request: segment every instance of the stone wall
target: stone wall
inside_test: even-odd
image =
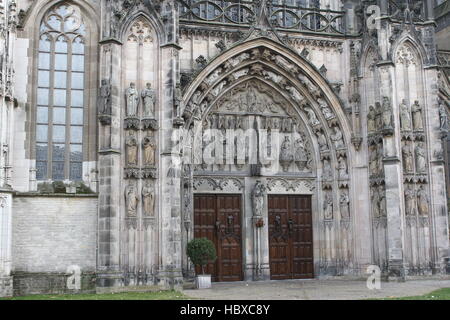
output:
[[[73,265],[80,266],[82,274],[82,291],[95,287],[94,274],[96,267],[97,221],[97,196],[45,196],[17,195],[13,201],[13,260],[14,294],[51,293],[66,292],[67,268]]]

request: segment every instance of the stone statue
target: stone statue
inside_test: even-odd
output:
[[[384,167],[383,164],[383,146],[384,145],[381,144],[377,145],[377,150],[376,148],[377,154],[377,158],[376,156],[377,162],[377,169],[379,174],[382,174],[383,172]]]
[[[190,191],[189,188],[185,188],[183,192],[184,206],[184,212],[185,220],[191,220],[192,211]]]
[[[377,130],[376,125],[376,114],[375,109],[373,106],[369,106],[369,111],[367,115],[367,122],[368,132],[374,132]]]
[[[375,105],[375,126],[376,130],[378,130],[382,129],[383,126],[382,121],[382,116],[383,112],[382,111],[382,107],[380,103],[378,102],[376,102]]]
[[[174,105],[176,112],[176,117],[180,117],[181,116],[182,102],[182,93],[181,84],[178,82],[177,81],[174,91]]]
[[[325,220],[332,220],[333,218],[333,198],[331,193],[330,192],[326,192],[325,194],[323,206]]]
[[[405,212],[406,216],[410,216],[414,215],[414,209],[415,193],[413,189],[409,188],[408,187],[405,191]]]
[[[127,101],[126,116],[129,117],[136,117],[137,115],[139,102],[138,89],[137,91],[136,86],[134,82],[130,83],[130,87],[126,90],[126,103]]]
[[[280,162],[285,172],[289,169],[289,166],[293,160],[293,157],[291,148],[291,144],[290,140],[288,136],[285,136],[285,140],[283,142],[281,146],[280,157]]]
[[[317,118],[317,117],[312,109],[308,107],[305,107],[304,110],[307,114],[309,121],[309,123],[313,126],[315,126],[321,123],[319,121]]]
[[[252,196],[253,212],[254,216],[261,216],[263,215],[264,207],[264,199],[266,191],[266,187],[258,180],[255,185],[252,192]]]
[[[143,99],[143,117],[146,118],[155,118],[154,114],[156,99],[156,95],[155,90],[151,88],[151,83],[147,83],[145,88],[141,93],[141,95]]]
[[[426,171],[426,152],[423,146],[423,143],[418,143],[418,144],[415,149],[416,167],[416,172],[419,173],[425,173]]]
[[[348,179],[348,170],[347,163],[344,157],[340,156],[338,160],[338,165],[339,179],[346,180],[344,179]]]
[[[377,175],[379,170],[378,169],[377,149],[377,147],[375,146],[370,146],[369,151],[369,170],[371,175]]]
[[[143,209],[143,212],[145,216],[154,216],[155,193],[154,185],[150,182],[146,182],[142,188]]]
[[[135,186],[130,184],[126,187],[125,192],[126,207],[127,215],[130,216],[136,216],[137,212],[137,208],[139,200],[138,196],[137,195],[137,191]]]
[[[448,116],[446,108],[442,100],[440,98],[439,101],[439,109],[440,125],[440,129],[445,131],[448,130]]]
[[[340,208],[341,218],[345,220],[349,219],[350,218],[350,214],[349,205],[350,201],[347,193],[345,192],[343,192],[340,197]]]
[[[325,118],[328,119],[330,119],[334,117],[334,115],[332,111],[328,105],[326,101],[321,98],[318,98],[317,101]]]
[[[393,129],[393,115],[390,101],[388,97],[384,97],[383,99],[382,110],[382,119],[383,129]]]
[[[400,115],[401,129],[404,130],[411,130],[411,119],[410,112],[405,99],[403,99],[401,104],[400,105]]]
[[[379,204],[378,202],[379,212],[381,217],[385,217],[387,216],[386,207],[386,198],[384,190],[380,190],[379,193]]]
[[[414,171],[413,164],[413,152],[411,147],[409,143],[406,142],[404,146],[402,148],[402,152],[403,164],[404,170],[408,173],[410,173]]]
[[[126,158],[127,165],[134,166],[138,165],[138,145],[137,140],[133,133],[131,131],[126,139]]]
[[[411,109],[413,121],[413,128],[416,130],[421,130],[425,127],[423,127],[422,108],[419,104],[419,101],[416,100],[412,106]]]
[[[332,180],[333,177],[332,172],[330,161],[328,159],[324,159],[323,162],[323,168],[322,179],[326,181],[331,180]]]
[[[339,127],[335,125],[334,129],[334,133],[331,137],[331,140],[334,142],[336,149],[340,149],[345,148],[343,140],[343,135]]]
[[[144,153],[144,164],[148,166],[152,166],[155,165],[155,157],[156,143],[154,137],[152,136],[147,135],[143,140],[142,144]]]
[[[428,216],[429,212],[429,201],[427,193],[424,187],[422,186],[421,186],[418,191],[417,193],[418,211],[420,216]]]
[[[306,168],[308,161],[308,157],[304,142],[302,138],[300,138],[296,140],[295,145],[294,161],[295,161],[300,171],[302,171]]]
[[[374,188],[372,191],[371,204],[374,219],[375,218],[379,218],[380,216],[379,198],[379,194],[378,189]]]
[[[318,143],[319,145],[320,151],[324,151],[328,150],[328,146],[326,138],[323,132],[321,131],[317,131],[316,134],[318,139]]]
[[[101,82],[100,92],[99,99],[99,104],[98,109],[99,107],[99,113],[105,115],[110,115],[111,113],[111,86],[108,79],[103,79]]]

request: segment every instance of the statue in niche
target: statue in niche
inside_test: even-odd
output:
[[[319,121],[317,118],[317,117],[314,112],[310,107],[305,107],[304,110],[308,117],[309,121],[309,123],[313,126],[315,126],[321,123]]]
[[[383,189],[379,191],[379,212],[381,217],[385,217],[387,216],[386,209],[386,198],[385,194],[384,189]],[[381,185],[380,188],[382,188]]]
[[[383,99],[382,110],[382,119],[383,129],[393,129],[393,116],[392,109],[390,101],[388,97],[384,97]]]
[[[255,185],[252,191],[252,198],[253,210],[254,216],[261,216],[263,215],[264,207],[264,199],[266,191],[266,187],[258,180]]]
[[[324,197],[324,201],[323,206],[325,220],[332,220],[333,218],[333,198],[331,193],[330,192],[326,192]]]
[[[350,217],[350,212],[349,207],[350,201],[347,192],[342,192],[340,196],[340,208],[341,218],[345,220],[349,219]]]
[[[417,193],[418,211],[420,216],[428,216],[429,212],[429,202],[428,195],[424,187],[422,186],[421,186],[418,191]]]
[[[192,211],[190,191],[189,188],[184,188],[183,194],[184,204],[184,215],[186,220],[190,220],[191,218]]]
[[[411,130],[411,118],[409,109],[405,99],[403,99],[401,104],[400,105],[400,117],[401,129],[404,130]]]
[[[412,106],[411,109],[413,122],[413,126],[414,130],[423,130],[423,123],[422,112],[422,108],[420,105],[418,100],[416,100]]]
[[[141,95],[143,99],[143,117],[146,118],[154,118],[155,105],[156,101],[156,95],[155,90],[151,88],[151,83],[147,83],[145,88],[141,93]]]
[[[335,134],[331,135],[331,140],[334,142],[336,149],[340,149],[345,148],[343,140],[343,135],[339,127],[335,125],[334,129],[334,133]]]
[[[380,216],[379,197],[379,193],[377,188],[373,188],[372,191],[372,195],[371,200],[372,206],[371,204],[373,215],[375,218],[379,218]]]
[[[179,117],[181,116],[182,102],[182,93],[181,84],[178,82],[177,81],[174,91],[174,109],[176,113],[174,116],[175,117]],[[203,113],[204,104],[200,105],[200,109]]]
[[[328,146],[326,138],[323,132],[321,131],[317,131],[316,133],[318,141],[320,151],[324,151],[328,150]]]
[[[371,147],[370,145],[369,156],[369,170],[371,175],[377,175],[379,170],[378,169],[378,162],[377,155],[378,157],[377,147],[376,145],[372,145]]]
[[[297,165],[299,170],[301,171],[305,170],[306,167],[308,162],[308,157],[304,142],[302,138],[301,137],[295,141],[294,149],[295,147],[294,160]]]
[[[137,208],[139,200],[137,193],[136,187],[131,184],[126,187],[125,192],[126,208],[128,217],[129,216],[136,216],[137,212]]]
[[[332,174],[332,170],[330,162],[330,160],[326,159],[324,159],[323,162],[323,167],[322,180],[327,181],[332,180],[333,176]]]
[[[415,149],[416,167],[416,169],[417,173],[425,173],[426,171],[426,153],[423,143],[418,143]]]
[[[280,162],[283,168],[283,171],[288,171],[289,167],[289,166],[293,160],[293,157],[291,148],[291,144],[290,140],[288,136],[285,136],[285,140],[283,142],[281,146],[280,158]]]
[[[409,143],[407,142],[406,141],[404,145],[402,148],[402,154],[404,169],[407,173],[410,173],[414,171],[413,164],[413,152],[411,147]]]
[[[323,114],[326,119],[330,119],[334,117],[334,115],[332,111],[328,105],[326,101],[321,98],[318,98],[317,101],[321,109]]]
[[[302,105],[304,100],[304,98],[296,89],[291,86],[287,85],[285,89],[289,92],[293,99],[300,105]]]
[[[413,189],[409,187],[405,190],[405,212],[406,216],[410,216],[414,215],[414,209],[415,193]]]
[[[375,127],[377,131],[383,127],[383,122],[382,118],[383,113],[381,104],[378,102],[376,102],[375,115]]]
[[[368,131],[369,133],[374,132],[377,130],[376,125],[376,112],[374,106],[370,106],[369,109],[369,111],[367,115],[367,123]]]
[[[440,126],[440,129],[444,131],[448,130],[448,116],[446,108],[443,101],[440,99],[438,99],[439,107]]]
[[[143,209],[144,215],[147,216],[154,216],[155,195],[155,189],[153,185],[150,181],[147,181],[142,188]]]
[[[126,91],[126,103],[127,101],[126,116],[129,117],[136,117],[137,115],[139,102],[139,98],[138,91],[134,82],[130,82],[130,86]]]
[[[341,156],[338,160],[338,165],[339,179],[346,180],[344,179],[348,179],[348,170],[347,163],[345,158]]]
[[[155,157],[156,143],[154,137],[150,135],[147,135],[147,136],[143,138],[142,147],[143,145],[144,157],[144,164],[147,166],[154,166],[155,164]]]
[[[99,107],[99,113],[105,115],[110,115],[111,113],[111,92],[112,88],[109,82],[109,80],[105,79],[104,78],[101,82],[100,93],[99,100],[99,104],[98,109]]]
[[[128,136],[126,139],[126,151],[127,165],[134,166],[138,165],[138,146],[137,139],[134,134],[130,131]]]
[[[378,173],[381,174],[383,173],[383,167],[384,169],[383,162],[383,145],[381,144],[377,146],[377,165]]]

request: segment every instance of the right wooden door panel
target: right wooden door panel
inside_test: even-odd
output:
[[[314,278],[312,221],[311,196],[275,195],[269,195],[268,200],[269,228],[269,251],[270,259],[271,279],[276,280]]]

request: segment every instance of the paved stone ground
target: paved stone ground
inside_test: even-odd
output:
[[[365,281],[341,280],[294,280],[290,281],[245,282],[231,283],[214,283],[212,289],[196,290],[184,290],[185,295],[195,298],[203,299],[226,300],[353,300],[373,298],[379,298],[412,296],[422,295],[441,288],[450,288],[450,280],[410,280],[406,282],[382,282],[381,286],[381,290],[371,290],[367,289]]]

